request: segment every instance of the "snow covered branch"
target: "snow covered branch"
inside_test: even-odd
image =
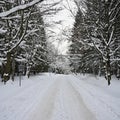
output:
[[[0,13],[0,18],[9,16],[11,14],[18,11],[26,9],[33,6],[34,5],[43,1],[44,0],[34,0],[31,2],[26,4],[20,5],[10,9],[10,10]]]
[[[17,43],[7,52],[11,52],[15,50],[23,40],[25,35],[26,35],[28,25],[28,21],[32,11],[31,10],[28,14],[29,17],[26,19],[25,29],[24,32]]]

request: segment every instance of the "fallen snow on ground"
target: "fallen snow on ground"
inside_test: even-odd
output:
[[[47,73],[39,75],[35,76],[31,76],[28,80],[26,77],[22,77],[22,85],[20,88],[19,83],[19,78],[14,82],[10,81],[5,85],[4,86],[1,82],[0,85],[0,120],[119,120],[120,118],[120,81],[114,79],[112,82],[111,86],[107,86],[107,81],[102,77],[95,77],[91,75],[85,75],[85,76],[78,74],[80,75],[57,75],[51,73]]]

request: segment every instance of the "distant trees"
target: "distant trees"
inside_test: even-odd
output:
[[[71,49],[76,49],[75,45],[73,48],[73,44],[77,44],[76,45],[79,49],[77,50],[77,54],[81,54],[79,64],[79,66],[87,72],[93,72],[93,71],[98,73],[103,72],[105,73],[105,77],[108,81],[108,86],[110,83],[112,73],[113,74],[114,74],[118,73],[119,69],[120,56],[118,54],[120,50],[120,40],[119,42],[120,34],[120,26],[118,25],[120,22],[120,1],[118,0],[92,0],[86,0],[85,3],[87,9],[86,9],[84,13],[82,11],[83,8],[77,4],[78,8],[78,12],[77,13],[73,31],[72,41]],[[73,41],[74,39],[76,42]],[[78,27],[79,29],[76,28]]]
[[[48,72],[53,72],[61,74],[66,74],[70,72],[70,65],[69,67],[70,63],[70,62],[68,58],[69,58],[69,56],[64,54],[60,53],[57,47],[56,47],[51,43],[49,41],[48,49],[49,49],[47,57],[49,66],[49,70],[51,70]]]

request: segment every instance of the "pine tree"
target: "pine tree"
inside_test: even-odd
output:
[[[26,36],[30,34],[28,30],[28,24],[30,24],[29,21],[31,13],[32,15],[33,9],[35,7],[33,7],[35,3],[38,3],[38,1],[33,4],[33,5],[29,7],[27,6],[32,5],[28,3],[31,1],[24,2],[26,1],[17,1],[19,0],[8,1],[4,0],[2,4],[2,10],[1,8],[2,13],[0,13],[0,25],[2,29],[2,31],[6,31],[6,34],[2,36],[2,46],[3,46],[1,51],[3,58],[5,58],[3,62],[4,64],[4,69],[3,78],[4,82],[5,82],[10,79],[10,75],[15,73],[11,73],[14,71],[13,68],[15,69],[14,65],[13,61],[14,62],[16,57],[21,56],[21,49],[20,45],[26,38]],[[25,6],[23,5],[26,4],[25,8],[23,9],[21,9],[21,6]],[[12,8],[17,8],[18,6],[18,9],[14,9]],[[2,50],[4,51],[2,54]],[[41,2],[40,0],[39,2]],[[3,13],[5,14],[2,14]],[[18,54],[19,52],[19,55]]]
[[[84,47],[82,43],[83,40],[86,36],[85,37],[86,33],[85,35],[85,30],[83,26],[84,26],[83,21],[83,15],[81,11],[79,10],[76,15],[75,20],[74,27],[72,32],[73,32],[71,39],[70,52],[71,64],[73,67],[73,71],[77,71],[76,72],[80,71],[80,58],[83,51],[82,51]]]
[[[84,68],[91,71],[91,68],[97,69],[98,68],[103,71],[103,67],[104,69],[105,77],[108,81],[108,85],[110,85],[111,76],[114,68],[115,68],[115,63],[118,67],[119,66],[119,55],[118,54],[120,49],[119,48],[119,38],[120,34],[119,32],[120,28],[118,24],[119,24],[120,20],[120,4],[119,0],[114,0],[116,1],[110,0],[109,1],[103,0],[87,0],[85,1],[86,7],[86,11],[83,15],[83,21],[80,21],[84,24],[82,26],[85,33],[83,34],[87,37],[84,37],[80,36],[83,38],[81,43],[84,47],[83,52],[81,59]],[[79,29],[79,35],[81,35],[81,29]],[[82,47],[81,46],[74,42],[74,43],[80,47]],[[116,71],[119,71],[119,67],[117,69]],[[78,10],[79,13],[80,9],[80,7]],[[78,22],[78,24],[82,24],[80,23]],[[76,31],[75,29],[74,34]],[[85,45],[86,43],[86,47]]]
[[[113,0],[105,1],[106,0],[96,1],[92,0],[91,2],[89,1],[87,1],[88,11],[87,15],[88,15],[90,19],[89,21],[94,25],[91,25],[87,24],[89,30],[88,31],[89,36],[94,46],[98,52],[99,53],[101,54],[104,66],[105,72],[105,77],[108,81],[108,85],[110,85],[111,75],[111,70],[112,72],[111,66],[111,61],[112,63],[113,54],[112,56],[114,50],[119,47],[116,46],[116,48],[112,46],[114,46],[115,45],[117,37],[119,36],[119,34],[115,35],[118,30],[119,27],[117,25],[116,27],[117,21],[120,21],[119,17],[120,9],[120,4],[118,0],[112,1]],[[86,21],[88,21],[87,18]]]

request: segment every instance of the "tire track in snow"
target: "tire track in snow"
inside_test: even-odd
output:
[[[66,80],[64,76],[60,78],[61,84],[58,95],[57,96],[58,98],[56,100],[56,110],[55,108],[54,113],[52,119],[53,120],[96,120],[96,119],[89,109],[87,108],[82,99],[81,96],[76,89],[77,88],[74,88],[67,77],[66,76]]]
[[[57,80],[53,83],[55,84],[53,84],[44,92],[43,96],[41,96],[42,99],[38,102],[36,107],[35,108],[31,113],[31,114],[27,120],[50,120],[52,116],[54,109],[54,105],[55,101],[59,86],[59,82]]]
[[[71,81],[66,80],[66,87],[63,87],[66,89],[66,93],[64,95],[66,103],[70,103],[65,105],[67,106],[66,107],[69,111],[70,116],[71,114],[71,119],[69,120],[81,120],[79,119],[84,120],[94,120],[96,119],[92,113],[86,106],[81,96],[78,92],[74,86],[73,88],[73,85],[69,82]]]
[[[93,114],[91,112],[86,106],[83,101],[80,94],[77,92],[76,88],[74,88],[67,77],[63,76],[58,76],[60,77],[57,77],[54,83],[44,92],[43,96],[41,96],[41,100],[37,103],[37,105],[33,111],[32,110],[31,114],[27,120],[95,120],[95,118]]]
[[[43,81],[39,81],[36,83],[30,85],[32,86],[25,86],[27,87],[23,86],[23,87],[17,89],[17,90],[20,89],[18,93],[16,95],[16,92],[13,92],[12,96],[9,96],[9,99],[5,99],[4,101],[2,100],[0,104],[0,120],[26,120],[26,118],[37,103],[41,97],[44,92],[47,87],[48,89],[53,83],[54,85],[54,79],[53,81],[49,81],[47,82],[47,81],[41,82]],[[46,82],[48,83],[49,84],[45,85]],[[41,83],[43,86],[43,87],[41,87]],[[24,89],[23,90],[22,92],[22,89],[23,88],[26,88]],[[42,89],[44,87],[45,87],[45,89]]]
[[[99,120],[104,119],[114,120],[118,120],[120,118],[120,114],[116,113],[113,109],[112,106],[111,106],[106,102],[101,99],[101,98],[96,96],[94,92],[96,90],[100,90],[98,89],[93,89],[95,88],[91,85],[83,81],[82,81],[78,78],[74,76],[73,75],[74,82],[72,79],[71,82],[73,85],[74,86],[78,89],[78,91],[82,90],[82,93],[86,93],[84,94],[88,96],[85,96],[84,96],[87,100],[87,97],[90,99],[88,100],[92,100],[94,97],[94,101],[96,101],[98,101],[93,103],[95,104],[92,103],[94,102],[91,102],[93,105],[91,106],[94,106],[94,112],[96,115],[96,116],[100,116],[98,118]],[[97,111],[99,110],[95,110],[96,109],[98,109],[102,111],[103,112],[97,113],[96,112]],[[101,116],[100,113],[103,113]],[[98,105],[103,105],[101,106]]]

